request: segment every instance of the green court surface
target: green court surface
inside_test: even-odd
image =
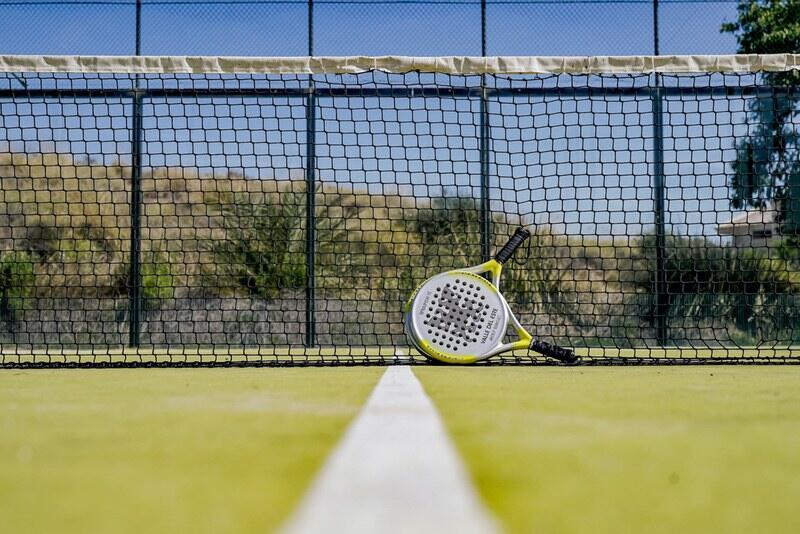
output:
[[[0,371],[0,530],[7,533],[82,532],[271,532],[289,515],[323,461],[382,374],[382,368],[286,369],[141,369]]]
[[[792,366],[578,367],[472,367],[416,366],[412,369],[436,404],[486,503],[510,532],[795,532],[800,514],[800,368]],[[272,532],[287,518],[350,421],[356,415],[383,372],[381,367],[295,368],[0,370],[0,514],[3,532]]]
[[[794,367],[693,367],[583,368],[415,368],[415,372],[437,406],[486,503],[510,532],[797,532],[800,519],[800,368]]]

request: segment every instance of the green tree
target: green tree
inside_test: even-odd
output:
[[[212,244],[212,249],[219,262],[217,275],[222,277],[219,281],[221,286],[230,284],[248,291],[251,295],[269,299],[277,298],[282,289],[304,288],[306,275],[304,258],[302,254],[303,236],[302,218],[304,214],[301,195],[285,193],[276,203],[254,201],[246,194],[236,194],[233,203],[221,205],[227,239]]]
[[[173,297],[177,280],[176,274],[168,254],[161,252],[143,252],[140,258],[140,293],[145,309],[156,309],[160,306],[162,301]],[[124,267],[117,275],[113,289],[115,296],[122,296],[129,297],[133,288],[132,269],[129,259]]]
[[[33,293],[34,285],[34,263],[29,253],[18,251],[1,251],[0,256],[0,321],[12,322],[16,321],[16,312],[22,307],[24,299]]]
[[[735,253],[729,248],[700,237],[693,238],[668,235],[666,241],[665,273],[666,277],[667,315],[674,323],[683,324],[686,320],[699,321],[705,318],[721,319],[743,331],[751,333],[761,341],[786,339],[787,331],[792,330],[800,319],[800,270],[791,262],[758,249],[739,250]],[[643,268],[636,268],[634,284],[639,290],[632,297],[639,307],[638,314],[653,325],[659,310],[655,301],[656,237],[652,234],[644,237],[641,246],[635,252],[635,260],[643,263]]]
[[[478,200],[471,198],[454,195],[431,199],[431,207],[418,209],[416,228],[421,236],[422,243],[426,248],[424,257],[434,260],[437,267],[450,268],[477,263],[480,259],[480,232],[481,214]]]
[[[731,183],[733,196],[732,203],[735,208],[762,207],[772,204],[780,209],[781,220],[794,223],[794,219],[800,219],[800,168],[798,138],[793,121],[798,111],[799,93],[792,89],[800,79],[797,71],[774,73],[762,73],[762,80],[772,91],[758,95],[749,102],[749,120],[754,124],[749,137],[738,142]],[[800,53],[800,0],[744,0],[739,2],[737,20],[722,25],[721,31],[735,35],[740,53]],[[797,217],[787,216],[796,213]]]

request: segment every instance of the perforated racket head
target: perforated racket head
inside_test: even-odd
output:
[[[509,320],[507,305],[495,285],[480,276],[466,271],[451,271],[431,277],[418,287],[409,304],[405,320],[406,331],[412,344],[421,352],[433,358],[450,363],[470,363],[489,357],[503,341]]]

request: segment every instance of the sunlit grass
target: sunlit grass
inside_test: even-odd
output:
[[[335,369],[249,369],[0,371],[0,514],[3,532],[271,532],[288,516],[322,462],[379,378],[381,368]]]
[[[486,502],[511,532],[795,532],[800,516],[796,505],[800,498],[800,371],[797,367],[693,367],[599,368],[415,368],[415,372],[438,407]]]

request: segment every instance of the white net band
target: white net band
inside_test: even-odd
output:
[[[379,57],[359,56],[325,57],[218,57],[194,56],[44,56],[0,55],[0,72],[63,73],[220,74],[352,74],[373,70],[400,73],[417,71],[464,75],[495,74],[606,74],[623,73],[780,72],[800,69],[800,54],[745,55],[637,56],[536,57],[522,56],[482,57],[450,56],[428,57],[384,56]]]

